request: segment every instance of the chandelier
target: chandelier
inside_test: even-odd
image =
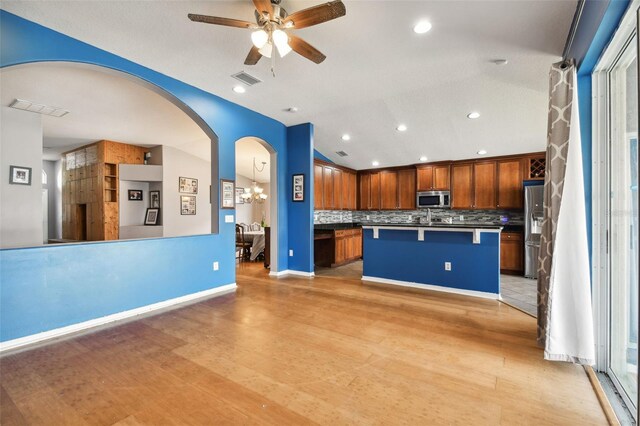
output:
[[[259,169],[256,165],[255,156],[253,159],[253,180],[251,188],[244,188],[244,192],[241,197],[245,203],[251,203],[253,202],[262,203],[268,198],[267,194],[263,193],[264,189],[258,186],[255,176],[256,169],[259,173],[263,171],[266,165],[266,162],[262,161],[262,167]]]

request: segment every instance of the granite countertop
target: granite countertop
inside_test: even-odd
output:
[[[430,224],[410,223],[363,223],[362,226],[395,227],[418,228],[459,228],[482,229],[499,229],[505,227],[502,225],[498,225],[489,223],[471,222],[458,222],[450,223],[434,222]]]

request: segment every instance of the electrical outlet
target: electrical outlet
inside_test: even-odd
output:
[[[291,248],[289,251],[289,256],[292,257],[293,257],[293,251]]]
[[[368,215],[366,215],[366,219],[367,221],[370,220],[370,216]]]
[[[451,271],[451,262],[445,262],[444,267],[445,267],[445,271]]]
[[[213,271],[218,271],[219,269],[219,262],[215,261],[217,262],[213,262]]]

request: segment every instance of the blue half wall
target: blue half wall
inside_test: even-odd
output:
[[[0,250],[0,342],[62,327],[235,282],[234,223],[225,223],[223,216],[236,213],[231,210],[217,210],[219,234],[137,241],[124,241],[19,249]],[[57,61],[90,64],[115,70],[132,76],[158,88],[190,114],[200,125],[219,139],[211,149],[218,152],[218,163],[212,165],[219,178],[235,180],[235,141],[248,136],[260,138],[272,146],[277,156],[277,233],[278,255],[276,260],[278,270],[289,269],[288,247],[289,223],[295,223],[296,232],[308,220],[312,229],[312,216],[303,209],[288,209],[290,169],[312,177],[312,131],[305,134],[292,131],[296,147],[289,150],[288,131],[282,123],[150,69],[4,11],[0,10],[0,68],[38,62]],[[212,271],[212,261],[220,262],[220,271]],[[313,193],[311,185],[307,194]]]

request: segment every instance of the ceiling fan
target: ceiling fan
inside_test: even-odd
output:
[[[241,20],[196,14],[188,14],[188,18],[192,21],[254,30],[251,35],[253,46],[245,60],[244,65],[255,65],[262,56],[275,59],[274,46],[282,58],[292,50],[317,64],[325,60],[326,56],[301,38],[290,33],[291,30],[304,28],[323,23],[346,15],[346,9],[341,0],[335,0],[296,12],[290,15],[280,5],[281,0],[253,0],[255,8],[256,23]]]

